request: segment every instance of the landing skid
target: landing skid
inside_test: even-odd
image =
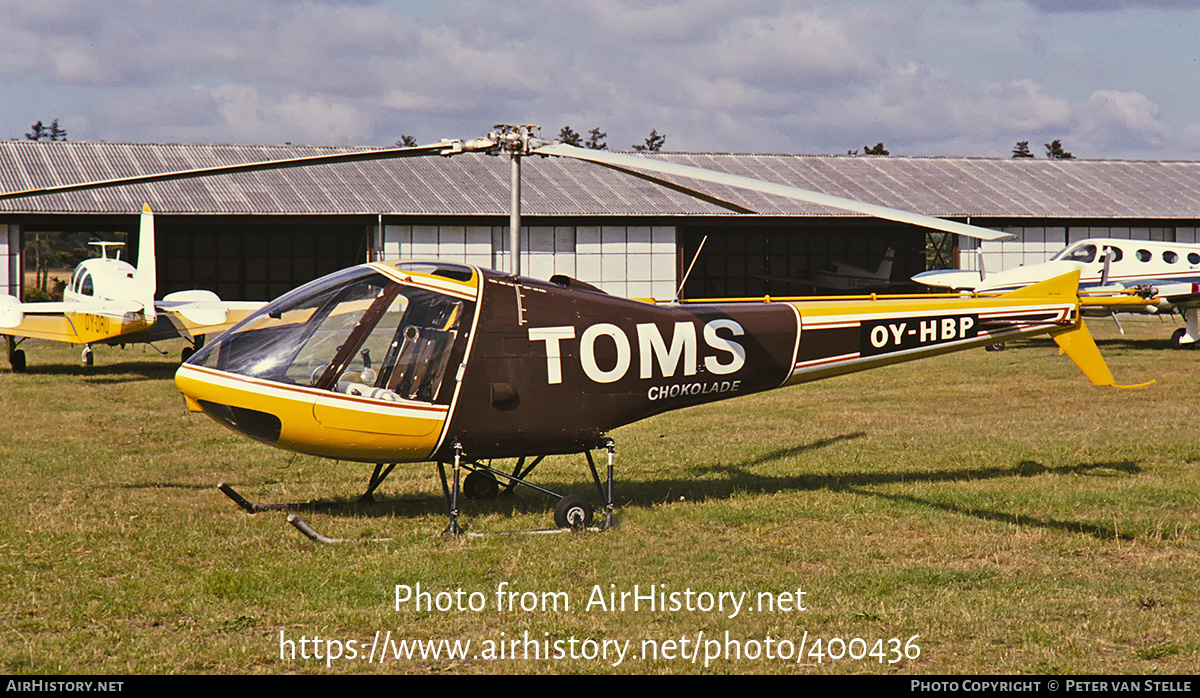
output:
[[[242,496],[231,486],[224,482],[220,482],[216,488],[238,505],[241,509],[250,514],[254,514],[269,511],[284,511],[292,508],[296,508],[296,505],[286,504],[281,503],[275,504],[263,504],[249,501]]]
[[[437,466],[450,522],[441,535],[483,535],[478,533],[468,533],[459,521],[460,513],[459,503],[464,498],[490,499],[510,494],[517,485],[523,485],[558,499],[554,515],[556,528],[538,530],[498,533],[504,535],[519,533],[560,533],[578,530],[603,531],[614,526],[614,461],[616,450],[613,440],[607,437],[600,444],[607,452],[607,480],[602,481],[590,451],[584,452],[597,492],[605,504],[603,509],[595,509],[585,497],[578,495],[563,495],[529,481],[528,476],[545,457],[540,455],[526,465],[527,457],[519,458],[511,474],[477,462],[464,460],[461,447],[456,443],[451,478],[447,475],[446,462],[438,461]],[[291,504],[287,503],[264,504],[248,500],[227,483],[221,481],[217,488],[248,514],[270,511],[283,511],[314,507],[324,503]],[[374,493],[397,465],[380,463],[375,466],[366,491],[357,501],[361,504],[375,503]],[[289,513],[288,522],[311,540],[325,544],[353,540],[323,536],[294,513]],[[386,541],[390,538],[352,539],[354,540]],[[596,514],[603,518],[598,526],[593,526]],[[462,470],[467,470],[466,478],[462,477]],[[505,484],[501,491],[501,479]]]
[[[314,542],[325,544],[360,542],[387,542],[395,539],[391,537],[376,537],[355,539],[343,538],[330,538],[317,531],[310,525],[294,513],[289,513],[287,519],[288,523]],[[566,528],[556,528],[552,529],[539,529],[520,531],[504,531],[484,533],[480,532],[463,532],[459,535],[470,538],[480,538],[485,536],[555,534],[563,534],[572,533],[576,529]],[[590,532],[599,532],[603,529],[597,527],[590,527],[582,530]]]

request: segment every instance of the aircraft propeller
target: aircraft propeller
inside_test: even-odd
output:
[[[1103,265],[1100,282],[1100,288],[1107,288],[1109,279],[1113,252],[1111,247],[1105,245],[1102,251],[1103,261]],[[1125,333],[1123,327],[1117,315],[1115,308],[1109,308],[1110,315],[1120,334],[1124,337]]]

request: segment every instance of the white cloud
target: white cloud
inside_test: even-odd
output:
[[[712,45],[711,67],[714,72],[735,76],[759,85],[770,84],[781,90],[844,86],[848,83],[858,83],[882,73],[882,61],[871,48],[868,36],[854,36],[844,17],[831,16],[820,12],[802,11],[779,16],[746,17],[733,24]]]
[[[1137,92],[1125,92],[1113,90],[1098,90],[1093,92],[1086,103],[1077,108],[1077,131],[1082,145],[1092,148],[1099,154],[1108,153],[1157,152],[1169,138],[1169,128],[1159,120],[1159,107],[1144,94]]]
[[[579,2],[466,0],[432,6],[412,0],[337,2],[330,0],[178,3],[48,0],[50,11],[16,0],[0,0],[0,126],[15,136],[35,120],[75,114],[65,125],[76,139],[142,139],[389,144],[404,132],[424,141],[440,137],[482,135],[494,122],[541,122],[549,136],[568,123],[582,133],[596,125],[609,133],[610,148],[627,148],[653,129],[667,133],[669,149],[841,152],[883,139],[893,153],[1005,155],[1015,141],[1063,139],[1080,156],[1145,156],[1186,132],[1195,96],[1139,82],[1127,66],[1157,45],[1133,38],[1143,15],[1126,8],[1122,27],[1109,29],[1083,13],[1061,14],[1040,9],[1030,0],[808,0],[796,3],[779,0],[588,0]],[[1172,21],[1200,22],[1200,9],[1172,13]],[[1146,27],[1162,35],[1162,12],[1153,11]]]

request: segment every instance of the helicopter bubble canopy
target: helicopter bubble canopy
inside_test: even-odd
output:
[[[473,267],[446,269],[436,266],[424,267],[410,264],[368,265],[350,268],[314,281],[279,298],[198,351],[187,363],[252,379],[332,391],[389,402],[412,401],[447,404],[454,390],[443,385],[452,354],[461,349],[473,315],[473,295],[462,292],[478,278]]]

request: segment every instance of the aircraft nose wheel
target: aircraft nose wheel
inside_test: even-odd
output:
[[[591,526],[593,519],[593,510],[589,502],[585,497],[578,495],[567,495],[560,499],[555,508],[554,518],[556,525],[560,528],[582,529]]]

